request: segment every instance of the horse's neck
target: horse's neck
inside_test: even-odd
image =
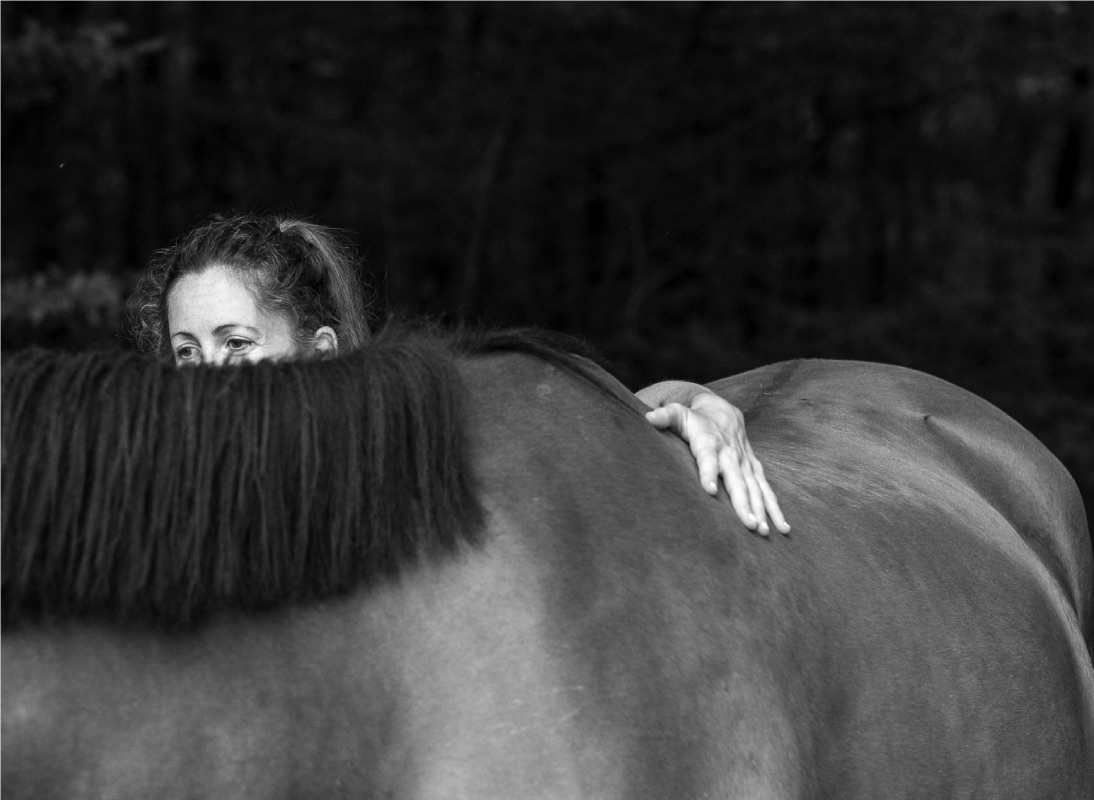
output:
[[[577,795],[567,756],[577,736],[575,710],[545,648],[538,585],[517,536],[510,535],[495,515],[490,545],[417,569],[341,600],[249,618],[215,620],[190,635],[141,634],[79,625],[64,630],[32,629],[4,636],[3,737],[6,764],[30,764],[62,749],[71,756],[51,773],[62,795],[73,793],[76,780],[90,781],[107,795],[124,789],[111,784],[111,770],[123,761],[142,775],[146,787],[166,787],[160,796],[226,796],[242,784],[269,798],[292,794],[295,785],[359,790],[358,795],[503,797],[532,795],[538,786],[560,796]],[[540,724],[529,725],[529,708]]]

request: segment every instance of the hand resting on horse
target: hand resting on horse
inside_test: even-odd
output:
[[[322,357],[362,346],[369,338],[369,304],[358,280],[358,266],[351,249],[330,229],[298,219],[268,214],[215,216],[158,253],[147,268],[135,292],[134,334],[138,347],[173,360],[178,365],[251,363],[265,359]],[[655,409],[646,416],[655,427],[669,430],[687,441],[696,460],[702,487],[716,497],[720,474],[733,507],[745,526],[766,536],[769,532],[768,518],[783,533],[790,531],[760,464],[748,443],[741,411],[699,385],[669,380],[640,391],[637,396]]]
[[[791,531],[760,463],[748,442],[743,415],[739,409],[700,385],[678,381],[665,381],[636,392],[638,398],[655,409],[646,414],[646,419],[657,428],[670,430],[688,443],[697,464],[701,486],[712,495],[718,495],[718,476],[722,478],[734,509],[745,526],[765,536],[769,533],[768,519],[783,535]]]

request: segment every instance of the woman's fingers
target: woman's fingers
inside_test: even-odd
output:
[[[707,493],[713,496],[718,496],[719,461],[716,444],[708,437],[697,437],[689,443],[696,461],[701,485]]]
[[[684,431],[681,436],[688,443],[696,462],[701,485],[711,496],[718,496],[718,478],[720,469],[719,465],[718,442],[715,436],[705,432],[697,432],[693,423],[694,417],[689,420],[690,411],[683,409]]]
[[[680,415],[679,412],[683,410],[683,406],[677,403],[673,403],[655,409],[645,414],[646,419],[657,428],[661,429],[672,428],[675,433],[683,438],[683,433],[682,424],[679,420]]]
[[[765,537],[769,530],[763,510],[762,500],[757,504],[756,497],[759,493],[754,480],[749,484],[748,476],[733,451],[728,448],[722,450],[719,458],[721,466],[721,475],[734,510],[745,525]]]
[[[737,467],[744,477],[749,496],[749,502],[753,513],[759,522],[759,531],[765,535],[770,531],[767,523],[768,513],[765,502],[766,497],[762,489],[763,467],[755,457],[747,440],[743,427],[739,427],[736,447]]]
[[[776,496],[764,478],[760,483],[761,489],[764,496],[764,500],[767,513],[772,522],[779,531],[785,535],[790,533],[791,527],[785,519],[777,500]]]
[[[790,530],[764,473],[763,467],[753,452],[743,426],[743,416],[721,398],[712,395],[702,397],[702,407],[689,409],[679,403],[671,403],[647,413],[646,419],[657,428],[671,430],[687,442],[695,459],[702,488],[715,497],[718,493],[718,480],[720,476],[735,511],[745,526],[765,536],[770,532],[769,522],[785,535]]]
[[[703,426],[703,421],[696,417],[689,409],[678,403],[671,403],[646,414],[646,418],[656,427],[671,430],[688,444],[696,461],[701,485],[711,496],[716,496],[718,492],[719,463],[717,438],[712,433],[697,429]]]
[[[765,473],[761,464],[755,456],[749,443],[746,440],[745,445],[747,457],[753,465],[753,471],[760,491],[763,497],[763,501],[766,513],[778,531],[787,535],[791,529],[784,516],[778,503],[777,497],[767,481]]]

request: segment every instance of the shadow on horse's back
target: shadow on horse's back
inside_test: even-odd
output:
[[[745,411],[752,441],[795,528],[790,538],[761,539],[740,526],[725,497],[712,499],[699,487],[686,446],[643,421],[639,401],[586,363],[528,337],[488,337],[462,343],[391,336],[336,362],[145,375],[153,367],[76,364],[81,382],[50,360],[6,365],[4,380],[4,515],[3,781],[10,796],[764,797],[1088,797],[1094,741],[1094,680],[1083,634],[1090,631],[1090,546],[1074,484],[1055,460],[1013,421],[961,390],[917,373],[874,365],[816,361],[777,365],[715,384]],[[133,392],[179,430],[177,460],[116,412]],[[9,431],[49,427],[42,408],[10,390],[19,380],[72,405],[67,443],[46,429],[33,441]],[[161,527],[144,532],[134,514],[93,498],[119,491],[109,480],[122,481]],[[119,465],[77,501],[69,495],[112,455]],[[176,506],[208,495],[215,510],[195,522]],[[341,429],[328,419],[337,413],[365,420]],[[293,454],[284,470],[274,464],[278,452]]]

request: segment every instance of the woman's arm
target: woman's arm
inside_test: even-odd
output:
[[[769,533],[768,518],[784,534],[790,530],[764,472],[747,439],[743,415],[740,410],[701,385],[679,381],[665,381],[636,392],[638,398],[655,409],[645,416],[655,427],[671,430],[688,442],[697,464],[701,484],[712,496],[718,493],[717,475],[721,474],[733,507],[744,524],[764,536]]]

